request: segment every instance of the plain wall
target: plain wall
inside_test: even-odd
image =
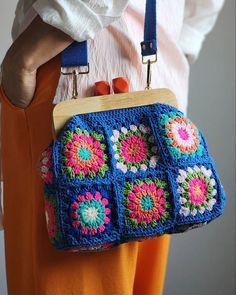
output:
[[[235,212],[235,25],[234,21],[235,15],[235,1],[227,0],[214,29],[207,37],[198,60],[191,68],[190,81],[188,115],[205,135],[208,141],[210,151],[214,158],[223,184],[227,194],[227,202],[224,215],[205,227],[183,234],[173,236],[169,261],[165,291],[164,295],[235,295]]]
[[[167,273],[166,284],[164,295],[235,295],[235,289],[235,167],[235,88],[235,55],[235,26],[234,21],[235,13],[234,0],[227,0],[214,29],[205,42],[199,59],[191,68],[188,115],[204,133],[207,137],[211,152],[215,159],[218,170],[227,194],[227,202],[225,214],[209,225],[201,229],[191,231],[187,233],[172,236],[172,240]],[[0,62],[3,58],[5,53],[11,42],[10,35],[11,26],[17,1],[1,1],[0,6]],[[7,295],[6,286],[5,266],[3,239],[3,232],[0,232],[0,295]]]

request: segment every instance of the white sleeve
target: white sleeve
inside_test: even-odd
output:
[[[182,49],[185,54],[188,58],[190,62],[194,62],[197,58],[201,49],[204,40],[206,35],[212,30],[216,21],[218,15],[223,5],[224,0],[186,0],[185,4],[184,21],[181,33],[179,42]]]
[[[43,20],[45,22],[59,29],[72,37],[75,41],[82,41],[93,38],[97,32],[114,21],[121,16],[128,3],[128,0],[80,0],[37,0],[33,5],[33,7]]]

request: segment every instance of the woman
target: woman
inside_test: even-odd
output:
[[[60,77],[60,52],[75,40],[80,41],[91,39],[89,47],[91,71],[89,75],[83,75],[78,78],[79,97],[91,96],[94,82],[101,80],[111,81],[115,76],[125,76],[130,79],[130,91],[143,89],[145,85],[145,70],[140,61],[140,40],[142,42],[145,1],[134,0],[130,1],[82,1],[78,0],[68,1],[27,0],[18,2],[13,30],[13,42],[4,59],[2,66],[2,85],[1,89],[2,115],[2,140],[4,199],[4,220],[8,290],[9,295],[67,295],[78,294],[93,295],[98,294],[147,295],[162,294],[169,246],[169,235],[140,243],[129,243],[105,252],[88,254],[59,252],[50,245],[45,224],[42,183],[36,169],[37,163],[41,153],[52,139],[51,129],[53,104],[72,96]],[[169,87],[176,95],[180,109],[186,112],[189,67],[187,59],[193,62],[198,55],[205,35],[212,28],[223,1],[192,0],[170,1],[159,0],[158,5],[159,62],[153,68],[152,87]]]

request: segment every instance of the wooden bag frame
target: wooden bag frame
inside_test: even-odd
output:
[[[174,94],[171,90],[164,88],[158,89],[152,89],[141,91],[125,93],[121,93],[112,95],[107,95],[97,96],[82,98],[76,97],[70,100],[62,102],[56,105],[53,111],[54,135],[54,139],[63,127],[72,116],[82,114],[100,112],[104,111],[121,109],[149,105],[157,103],[165,103],[177,107],[177,102],[176,98]]]

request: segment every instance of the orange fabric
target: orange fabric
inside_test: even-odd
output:
[[[59,57],[56,57],[39,69],[37,80],[37,87],[33,101],[29,107],[24,110],[16,107],[10,103],[1,89],[2,111],[2,142],[3,164],[4,198],[4,219],[7,277],[9,295],[120,295],[160,295],[163,291],[169,244],[169,235],[140,243],[136,242],[128,243],[105,252],[93,253],[68,253],[54,249],[49,240],[47,234],[44,210],[44,203],[42,182],[36,168],[41,152],[48,146],[52,139],[52,102],[59,76]]]

